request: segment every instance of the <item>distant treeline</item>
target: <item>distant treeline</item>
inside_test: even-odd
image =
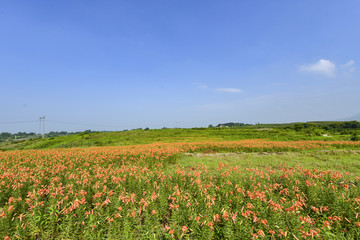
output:
[[[293,125],[285,127],[285,128],[292,129],[299,131],[306,129],[313,128],[318,128],[330,131],[338,131],[355,130],[360,129],[360,122],[356,121],[348,121],[344,122],[318,122],[298,123],[294,123]]]
[[[216,127],[237,127],[246,126],[250,126],[253,124],[238,123],[230,122],[228,123],[222,123],[217,125]]]
[[[3,132],[1,133],[0,134],[0,142],[6,141],[9,140],[24,140],[41,137],[41,135],[33,132],[28,133],[24,132],[12,133],[7,132]],[[50,132],[45,134],[45,137],[54,137],[70,135],[80,133],[78,132],[68,132],[64,131],[56,132],[52,131]],[[92,131],[88,130],[86,131],[90,131],[90,132]]]
[[[328,121],[325,121],[321,122],[315,122],[295,123],[273,124],[262,124],[258,123],[254,125],[255,124],[236,123],[232,122],[226,123],[221,123],[215,126],[218,127],[240,127],[261,128],[275,128],[292,129],[298,131],[314,128],[332,131],[350,130],[355,129],[353,130],[360,129],[360,122],[356,121],[344,121],[340,122]],[[213,125],[208,126],[213,128]]]

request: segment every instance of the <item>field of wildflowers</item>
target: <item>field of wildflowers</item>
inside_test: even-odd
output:
[[[4,239],[201,239],[249,239],[253,238],[268,239],[300,239],[309,238],[332,239],[360,239],[360,178],[350,173],[288,166],[283,164],[275,168],[269,167],[262,169],[249,167],[243,168],[220,162],[214,171],[210,172],[206,163],[190,167],[177,164],[177,160],[186,152],[256,152],[309,151],[324,149],[360,149],[360,142],[338,142],[310,141],[276,142],[261,140],[244,140],[227,142],[159,143],[132,146],[10,151],[0,153],[0,237]]]

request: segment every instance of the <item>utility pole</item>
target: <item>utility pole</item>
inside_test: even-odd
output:
[[[40,116],[39,121],[39,135],[41,135],[41,128],[42,130],[41,126],[42,128],[42,124],[41,121],[42,123],[42,119]]]
[[[42,138],[44,138],[45,130],[45,116],[39,118],[40,122],[39,131],[41,136],[42,133]]]

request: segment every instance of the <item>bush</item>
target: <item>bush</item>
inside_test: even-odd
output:
[[[360,141],[360,137],[355,133],[353,133],[350,139],[350,141]]]

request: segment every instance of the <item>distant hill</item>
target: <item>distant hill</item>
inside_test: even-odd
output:
[[[355,120],[356,121],[360,121],[360,113],[356,114],[350,117],[343,119],[343,121],[351,121]]]

